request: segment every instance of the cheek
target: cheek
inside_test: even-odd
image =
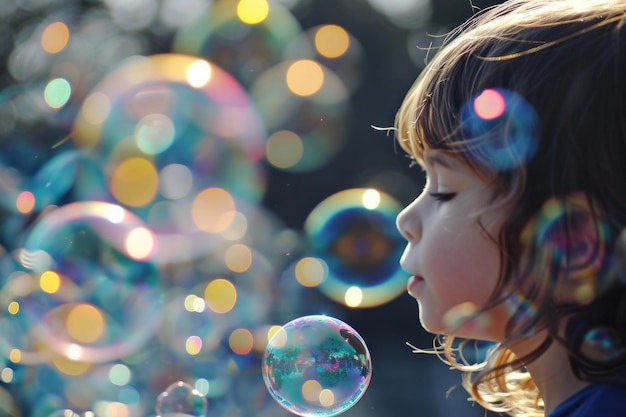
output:
[[[500,264],[500,254],[495,244],[487,239],[477,228],[462,230],[458,233],[452,233],[450,228],[445,228],[449,230],[440,230],[432,235],[428,245],[424,248],[423,257],[424,272],[438,298],[449,308],[461,303],[468,302],[481,306],[487,301],[496,285],[498,279]]]

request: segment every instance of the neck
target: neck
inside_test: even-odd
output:
[[[531,363],[527,364],[526,367],[539,391],[543,400],[546,414],[550,412],[557,406],[571,396],[587,386],[588,383],[580,380],[575,376],[571,368],[567,351],[558,342],[553,342],[547,350],[541,356]],[[511,350],[519,357],[527,353],[532,349],[538,346],[546,338],[544,333],[538,335],[534,338],[514,346]]]

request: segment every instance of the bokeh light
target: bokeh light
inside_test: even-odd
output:
[[[70,31],[66,23],[58,21],[49,24],[43,31],[41,35],[41,47],[47,52],[51,54],[56,54],[62,51],[67,46],[70,35]]]
[[[355,94],[361,85],[363,77],[364,59],[363,48],[359,40],[344,27],[336,24],[325,24],[311,27],[303,31],[298,36],[294,37],[284,50],[283,56],[285,60],[312,60],[319,63],[333,72],[342,82],[350,94]]]
[[[313,315],[296,318],[275,331],[268,343],[262,362],[263,378],[274,399],[284,408],[299,416],[333,416],[344,412],[351,407],[364,395],[372,376],[372,370],[370,354],[362,338],[351,326],[333,317],[320,315]]]
[[[329,163],[345,145],[345,126],[350,114],[349,91],[340,78],[331,70],[322,64],[310,59],[295,59],[281,62],[265,71],[250,88],[251,98],[256,104],[270,136],[267,146],[268,153],[267,159],[275,167],[285,171],[306,172],[318,170]],[[294,153],[277,148],[284,144]]]

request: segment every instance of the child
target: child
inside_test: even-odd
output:
[[[396,117],[395,131],[402,148],[426,171],[427,183],[423,193],[399,214],[396,224],[408,243],[400,264],[412,275],[406,288],[418,302],[421,325],[427,330],[440,336],[434,350],[448,364],[465,372],[464,384],[475,400],[488,409],[516,416],[580,417],[587,416],[626,416],[626,251],[626,235],[619,235],[626,226],[626,0],[511,0],[479,12],[449,36],[411,88]],[[483,361],[473,364],[465,358],[461,340],[481,340],[494,342]]]

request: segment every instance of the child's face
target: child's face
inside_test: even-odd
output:
[[[399,230],[408,242],[400,262],[403,269],[412,274],[407,286],[408,292],[419,302],[420,320],[423,327],[433,333],[449,333],[453,330],[457,336],[489,340],[501,340],[504,330],[504,324],[508,318],[504,306],[495,307],[458,329],[453,329],[460,318],[473,312],[485,305],[494,290],[499,276],[500,256],[497,245],[488,235],[497,238],[504,214],[504,209],[491,209],[480,216],[484,231],[479,224],[476,214],[488,205],[491,191],[486,182],[458,160],[439,151],[429,150],[424,155],[427,182],[424,191],[398,215],[397,224]]]

